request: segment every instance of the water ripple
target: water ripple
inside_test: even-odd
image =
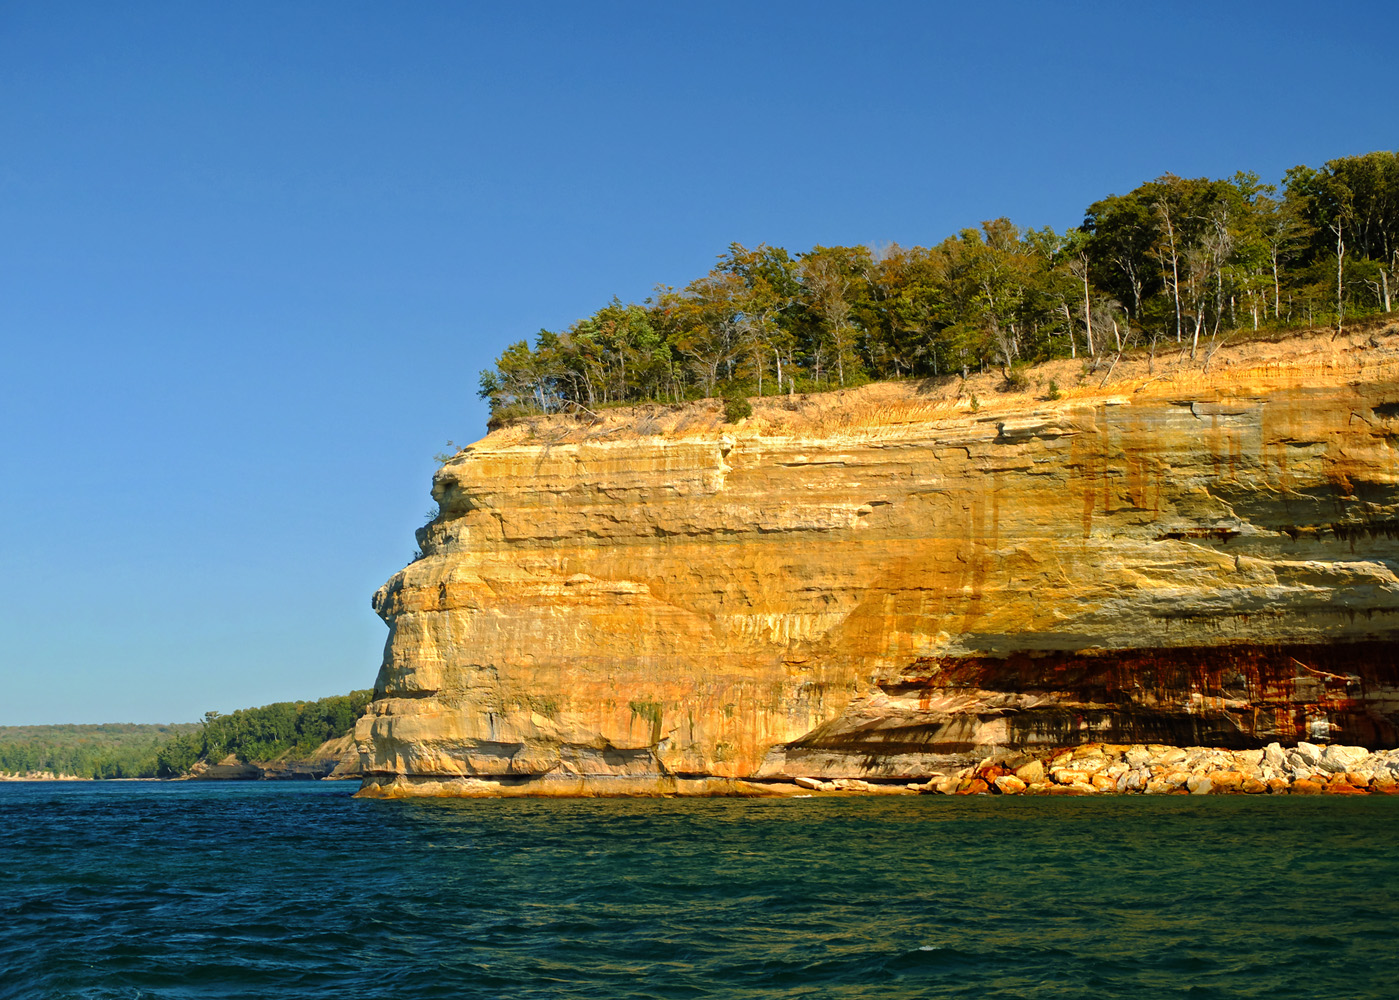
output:
[[[1399,802],[1389,799],[893,799],[364,802],[348,799],[348,785],[0,784],[0,998],[189,1000],[193,998],[655,998],[1084,998],[1387,998],[1399,995],[1399,959],[1391,942],[1399,911],[1399,856],[1392,849]]]

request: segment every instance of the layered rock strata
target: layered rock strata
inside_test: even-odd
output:
[[[1329,335],[1221,349],[1205,365],[1182,356],[1126,359],[1110,370],[1064,361],[1038,370],[1033,391],[997,392],[999,377],[875,385],[845,392],[754,400],[752,417],[727,425],[716,401],[525,421],[494,432],[443,464],[432,486],[441,513],[418,533],[422,556],[393,577],[373,599],[391,629],[373,703],[356,730],[367,794],[747,794],[798,777],[907,783],[971,763],[1008,746],[1032,750],[1090,742],[1210,745],[1240,749],[1330,739],[1377,748],[1399,745],[1399,339],[1390,331],[1332,340]]]

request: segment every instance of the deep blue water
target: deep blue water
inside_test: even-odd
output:
[[[158,998],[797,997],[866,998],[1393,998],[1399,996],[1399,798],[822,798],[787,800],[509,800],[384,802],[352,800],[353,784],[37,783],[0,784],[0,998]]]

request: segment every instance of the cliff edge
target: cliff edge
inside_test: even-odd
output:
[[[754,399],[752,417],[727,425],[718,401],[526,420],[493,432],[443,464],[432,485],[441,513],[418,533],[422,554],[373,596],[390,632],[373,702],[356,729],[367,794],[534,794],[755,793],[773,778],[920,780],[1007,747],[1036,749],[1097,741],[1254,748],[1309,739],[1383,748],[1399,744],[1399,326],[1372,333],[1304,336],[1221,348],[1205,365],[1171,352],[1091,370],[1076,360],[1042,366],[1025,391],[998,392],[999,376],[881,384],[824,395]]]

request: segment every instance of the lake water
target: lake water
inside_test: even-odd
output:
[[[1399,798],[1232,797],[978,798],[921,797],[758,800],[570,800],[364,801],[350,799],[355,784],[35,783],[0,786],[0,998],[688,998],[692,997],[951,998],[1395,998],[1399,991]]]

